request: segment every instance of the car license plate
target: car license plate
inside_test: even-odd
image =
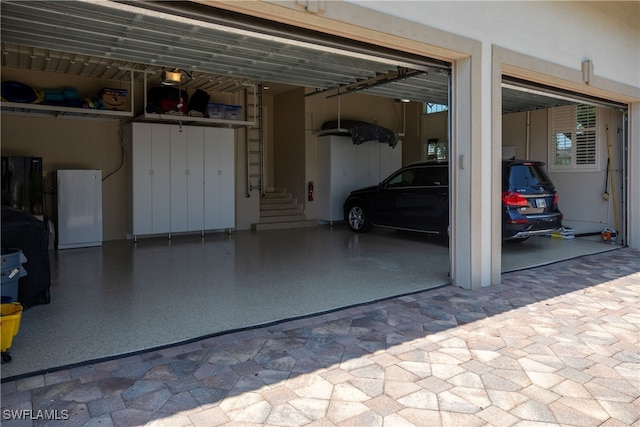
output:
[[[537,198],[539,199],[535,199],[537,209],[538,208],[543,208],[547,207],[546,200],[543,198]]]

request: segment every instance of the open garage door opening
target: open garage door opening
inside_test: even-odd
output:
[[[603,99],[546,86],[503,75],[502,92],[502,127],[503,191],[501,213],[503,230],[519,228],[522,232],[503,243],[502,259],[503,271],[518,269],[611,249],[625,244],[626,228],[625,224],[626,148],[627,123],[626,118],[626,105]]]
[[[323,198],[328,193],[341,206],[349,192],[363,185],[378,184],[402,165],[428,159],[447,161],[449,131],[450,63],[311,32],[257,21],[237,22],[240,16],[221,11],[214,20],[215,9],[184,2],[7,2],[2,5],[3,77],[37,87],[81,85],[118,88],[120,79],[131,84],[129,116],[122,121],[105,118],[108,114],[70,106],[3,105],[3,132],[42,131],[40,138],[3,138],[3,151],[41,153],[48,171],[70,165],[71,154],[77,155],[73,167],[97,166],[114,172],[105,175],[103,219],[106,239],[100,251],[85,248],[55,256],[57,295],[51,298],[54,303],[76,294],[74,287],[96,284],[97,289],[86,291],[101,323],[110,324],[110,306],[152,307],[123,330],[134,332],[140,324],[162,324],[158,316],[171,312],[209,313],[206,325],[185,319],[169,342],[226,330],[231,330],[416,292],[449,283],[449,246],[424,234],[381,229],[363,235],[349,231],[340,213],[335,227],[317,226]],[[226,204],[235,208],[235,232],[231,235],[172,232],[172,192],[184,195],[188,191],[173,191],[173,177],[195,177],[195,168],[180,167],[181,173],[172,174],[177,164],[204,162],[203,158],[225,159],[210,175],[234,176],[235,182],[222,184],[236,199]],[[150,210],[168,219],[168,227],[132,243],[123,239],[130,234],[127,221],[133,205],[127,168],[133,169],[129,147],[119,137],[131,121],[150,129],[148,136],[162,138],[162,144],[150,143],[154,154],[163,150],[163,166],[145,167],[152,179],[165,178],[170,184],[158,197],[139,195],[169,203]],[[187,92],[191,101],[198,90],[211,94],[210,103],[241,107],[244,115],[239,121],[205,122],[212,118],[149,111],[150,87],[168,88],[174,93]],[[286,189],[288,199],[297,201],[295,210],[316,224],[314,228],[252,232],[251,227],[265,218],[261,206],[269,189]],[[325,137],[342,137],[342,149],[357,152],[323,164],[340,178],[341,192],[323,189],[319,182],[320,138]],[[252,182],[252,129],[262,134],[263,175]],[[389,140],[358,138],[346,125],[348,120],[379,128]],[[225,140],[225,157],[215,157],[207,136],[222,133],[235,135]],[[198,143],[204,155],[186,156],[184,150],[172,150],[172,140]],[[72,265],[81,257],[87,263],[96,257],[100,260],[79,280]],[[166,337],[156,336],[141,345],[151,347],[167,344]],[[105,271],[119,271],[117,282],[104,279]],[[180,111],[187,98],[177,98],[172,111]],[[424,134],[422,124],[433,120],[435,128]],[[124,346],[113,351],[122,353],[138,349]],[[69,120],[56,121],[61,109]],[[98,359],[101,355],[87,353],[81,357]],[[446,175],[436,186],[448,186]],[[251,117],[255,105],[260,114]],[[118,303],[108,299],[117,293]],[[199,129],[197,138],[189,129]],[[49,205],[55,200],[49,191]]]

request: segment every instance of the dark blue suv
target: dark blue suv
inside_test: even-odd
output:
[[[449,225],[448,164],[444,162],[425,161],[411,164],[400,169],[376,186],[369,187],[353,191],[348,196],[344,204],[344,219],[354,232],[364,232],[374,226],[433,233],[446,236]],[[561,228],[562,215],[558,208],[558,196],[554,186],[542,167],[544,163],[535,161],[509,160],[502,163],[503,187],[502,192],[502,236],[504,240],[522,241],[533,235],[553,232]]]

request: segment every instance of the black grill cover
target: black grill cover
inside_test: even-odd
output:
[[[51,301],[49,291],[51,278],[48,245],[49,236],[46,222],[40,220],[34,216],[18,209],[3,205],[1,213],[2,233],[1,240],[2,248],[20,248],[28,261],[22,265],[28,274],[18,280],[18,301],[26,308],[39,304],[47,304]]]

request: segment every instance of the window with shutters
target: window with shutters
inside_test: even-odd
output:
[[[557,107],[549,110],[550,135],[549,142],[549,170],[559,171],[564,170],[597,170],[599,165],[598,159],[596,107],[591,105],[580,104]]]
[[[448,160],[448,111],[442,111],[437,113],[423,113],[421,120],[422,159],[423,160]]]
[[[448,160],[448,148],[446,142],[441,142],[436,138],[432,138],[427,141],[423,146],[422,160]]]

